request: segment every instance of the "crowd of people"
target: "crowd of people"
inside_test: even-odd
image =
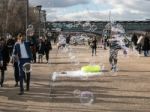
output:
[[[29,72],[25,74],[25,71],[23,69],[24,64],[27,63],[43,63],[43,56],[45,56],[47,64],[49,61],[49,56],[50,50],[52,50],[51,40],[45,36],[37,38],[34,36],[31,37],[26,40],[25,35],[20,33],[19,33],[17,37],[15,38],[10,37],[8,38],[1,38],[0,41],[0,65],[1,73],[0,86],[3,87],[5,76],[5,71],[7,70],[7,66],[10,61],[13,65],[14,69],[15,88],[16,87],[20,86],[20,91],[19,95],[23,95],[24,93],[24,81],[26,84],[26,91],[30,91],[30,72]],[[111,66],[111,70],[116,71],[117,69],[117,58],[118,52],[121,48],[122,49],[124,50],[124,54],[126,54],[126,50],[125,45],[121,47],[112,35],[112,38],[107,40],[103,39],[103,43],[105,51],[107,49],[106,42],[108,42],[110,52],[109,61]],[[139,35],[133,34],[132,39],[131,38],[132,43],[140,54],[144,51],[144,56],[149,56],[150,44],[150,40],[148,34],[149,33],[147,33]],[[64,35],[61,31],[56,40],[57,40],[57,45],[58,49],[65,46],[70,44],[70,41],[71,37],[69,36]],[[97,55],[97,47],[98,41],[96,37],[97,36],[93,36],[89,38],[88,43],[90,47],[92,52],[91,51],[92,56]]]
[[[14,69],[15,88],[16,87],[20,86],[20,90],[19,95],[23,95],[24,93],[24,81],[26,84],[26,91],[29,91],[30,89],[30,72],[26,73],[25,72],[23,68],[24,64],[29,63],[37,63],[37,57],[38,59],[38,63],[43,63],[43,58],[44,54],[46,58],[46,63],[48,63],[49,59],[49,53],[52,48],[51,41],[46,37],[35,38],[34,36],[30,37],[27,41],[26,38],[24,34],[19,33],[17,37],[15,38],[9,36],[9,38],[1,38],[0,41],[0,63],[1,75],[0,86],[2,87],[4,86],[5,72],[7,70],[7,66],[9,63],[10,61],[13,65]]]

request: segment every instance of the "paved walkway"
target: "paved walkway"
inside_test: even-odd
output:
[[[97,56],[93,57],[91,55],[91,51],[89,48],[81,46],[83,47],[74,47],[72,51],[77,58],[80,62],[79,66],[70,64],[70,60],[67,53],[59,52],[57,53],[55,47],[50,54],[51,64],[33,64],[33,69],[31,81],[31,91],[27,92],[22,96],[17,95],[19,88],[15,88],[14,85],[15,84],[13,74],[13,69],[11,64],[9,65],[8,70],[6,74],[6,80],[3,88],[0,88],[0,112],[150,112],[150,57],[140,57],[131,53],[126,57],[120,54],[119,59],[118,66],[119,64],[119,70],[117,74],[109,72],[110,68],[108,61],[108,50],[105,51],[101,49],[98,49]],[[89,62],[98,64],[103,63],[106,69],[104,75],[99,77],[86,79],[78,79],[60,78],[52,85],[55,85],[54,89],[52,94],[50,96],[50,78],[51,78],[50,74],[55,71],[75,70],[79,70],[81,66],[89,64]],[[90,105],[84,105],[80,103],[80,99],[73,96],[73,91],[77,89],[83,91],[92,91],[95,97],[94,103]]]

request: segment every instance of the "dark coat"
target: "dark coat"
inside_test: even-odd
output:
[[[8,64],[10,60],[8,46],[6,44],[2,47],[1,46],[1,51],[0,49],[1,54],[1,58],[3,62],[3,64],[0,68],[2,70],[7,70],[7,64]]]
[[[149,38],[147,37],[144,38],[144,42],[143,49],[144,51],[149,50],[150,46]]]
[[[40,54],[44,55],[45,53],[45,43],[44,42],[40,42],[38,45],[37,50],[38,48],[37,52],[38,50],[38,54]]]
[[[45,53],[50,51],[51,49],[52,51],[52,46],[50,41],[46,40],[48,41],[45,41]]]

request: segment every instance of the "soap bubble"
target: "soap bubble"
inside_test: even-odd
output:
[[[83,91],[82,93],[81,91],[80,98],[80,102],[83,104],[88,104],[88,105],[93,103],[94,101],[94,96],[92,92],[88,91]]]
[[[52,34],[53,33],[49,32],[48,31],[47,36],[52,36]]]
[[[79,98],[81,93],[82,92],[78,89],[74,90],[73,93],[74,97],[75,97]]]
[[[27,26],[29,27],[27,28],[33,29],[33,25],[31,24]]]
[[[56,81],[56,80],[58,73],[56,72],[54,72],[52,76],[52,81]]]
[[[91,31],[91,24],[88,22],[84,23],[82,26],[84,31]]]
[[[27,32],[27,36],[33,36],[34,34],[34,29],[33,25],[29,25],[26,31]]]
[[[97,30],[97,26],[96,25],[92,25],[91,28],[92,33],[93,32]]]
[[[55,30],[58,32],[62,31],[61,30],[61,28],[56,28]]]
[[[32,69],[31,63],[25,63],[23,66],[23,70],[25,73],[29,73],[33,70]]]

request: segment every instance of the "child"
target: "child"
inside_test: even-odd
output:
[[[111,70],[114,72],[118,71],[117,70],[117,59],[118,51],[122,49],[125,51],[122,53],[127,54],[125,45],[124,45],[119,41],[122,41],[118,39],[113,36],[112,39],[109,39],[110,47],[110,52],[109,61],[111,65]]]

